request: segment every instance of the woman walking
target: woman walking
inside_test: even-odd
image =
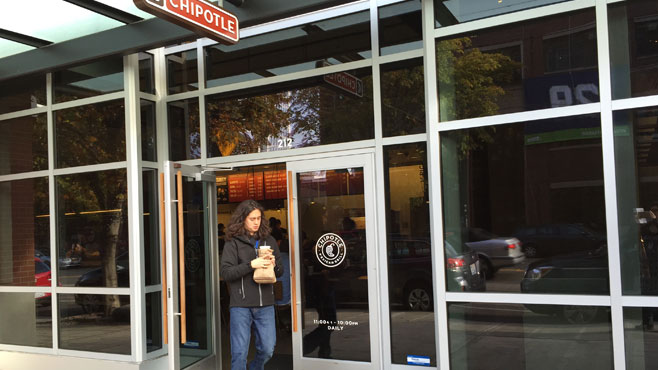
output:
[[[265,209],[255,200],[246,200],[240,203],[232,215],[226,231],[226,240],[222,257],[220,272],[222,278],[230,284],[230,322],[231,370],[246,370],[252,326],[254,330],[256,354],[249,366],[249,370],[262,370],[266,362],[272,357],[276,341],[276,327],[274,306],[275,300],[273,284],[259,284],[254,281],[253,276],[255,270],[274,265],[275,276],[280,277],[283,273],[282,264],[279,250],[276,241],[270,234],[270,227],[262,221]],[[270,247],[273,253],[262,257],[258,257],[258,247]]]

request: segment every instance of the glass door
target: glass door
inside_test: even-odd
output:
[[[376,260],[373,171],[371,154],[360,154],[288,163],[289,204],[290,216],[289,232],[291,236],[290,251],[292,261],[293,359],[295,369],[380,369],[377,279]]]
[[[216,369],[220,364],[216,349],[214,323],[215,312],[214,295],[216,288],[212,273],[216,268],[215,258],[216,242],[213,237],[216,233],[216,210],[215,178],[213,173],[206,174],[197,167],[166,162],[164,171],[165,243],[164,248],[166,277],[163,288],[166,293],[166,304],[165,317],[167,321],[165,339],[168,343],[170,370],[189,369]]]

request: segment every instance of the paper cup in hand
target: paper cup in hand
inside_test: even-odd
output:
[[[272,250],[271,250],[270,246],[264,245],[259,247],[259,254],[258,252],[259,257],[262,257],[267,256],[272,254]]]

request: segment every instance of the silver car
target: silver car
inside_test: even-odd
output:
[[[492,278],[497,270],[503,267],[517,265],[525,260],[525,255],[521,248],[521,243],[516,237],[500,237],[488,231],[478,228],[468,228],[468,242],[466,244],[478,254],[480,262],[480,272],[488,279]]]

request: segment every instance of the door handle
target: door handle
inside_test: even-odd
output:
[[[178,221],[178,231],[179,253],[178,259],[179,271],[180,312],[175,314],[181,316],[180,323],[181,333],[180,333],[182,345],[187,342],[186,333],[186,296],[185,283],[184,244],[184,223],[183,202],[182,179],[182,173],[179,169],[176,174],[177,182],[177,199]]]
[[[161,274],[162,290],[163,334],[164,344],[168,344],[168,334],[167,311],[167,296],[166,259],[166,244],[165,229],[166,225],[165,216],[165,196],[164,185],[165,177],[164,173],[160,173],[160,184],[159,188],[160,194],[160,223],[161,257]]]

